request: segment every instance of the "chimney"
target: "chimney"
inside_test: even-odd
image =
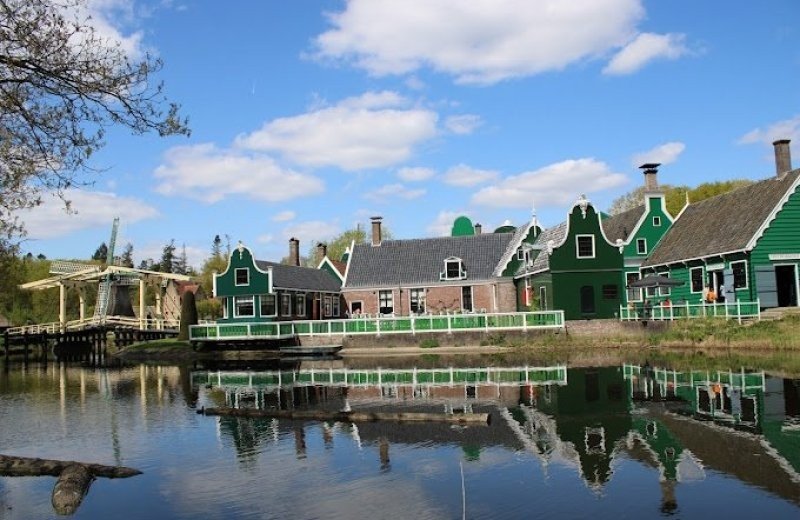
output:
[[[317,261],[320,261],[327,256],[327,245],[321,242],[317,244]]]
[[[474,234],[476,235],[480,235],[482,232],[482,227],[480,223],[476,223],[475,225],[474,223]]]
[[[781,139],[773,142],[775,154],[776,172],[777,176],[779,177],[792,169],[790,151],[790,139]]]
[[[300,266],[299,247],[299,240],[292,236],[289,241],[289,265]]]
[[[382,241],[381,228],[382,217],[376,216],[371,218],[372,226],[372,246],[380,246]]]
[[[645,192],[652,192],[659,191],[659,187],[658,183],[657,174],[660,163],[647,163],[640,166],[639,168],[643,170],[644,178],[644,182]]]

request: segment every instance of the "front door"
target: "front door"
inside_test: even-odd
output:
[[[580,290],[580,308],[582,314],[595,314],[594,286],[583,286]]]
[[[797,287],[798,283],[797,276],[797,269],[796,265],[779,265],[775,267],[775,273],[777,288],[778,307],[785,307],[798,306],[798,302]]]

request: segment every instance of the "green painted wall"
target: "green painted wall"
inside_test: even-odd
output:
[[[796,264],[796,269],[800,269],[800,261],[769,261],[769,254],[775,254],[800,253],[800,190],[795,190],[774,220],[770,223],[768,228],[757,242],[751,253],[751,285],[757,290],[753,274],[756,266],[776,264]]]
[[[646,206],[646,217],[642,224],[630,238],[629,242],[624,248],[623,253],[625,257],[638,258],[645,259],[656,246],[672,225],[671,217],[665,212],[663,201],[663,195],[651,195],[647,197]],[[647,252],[644,254],[639,254],[637,250],[637,239],[645,239],[647,243]],[[661,226],[654,226],[653,221],[653,217],[658,217],[661,221]]]
[[[271,321],[275,318],[260,318],[259,295],[269,294],[270,283],[269,274],[261,272],[256,266],[252,252],[246,247],[234,249],[230,256],[227,271],[216,275],[216,297],[221,298],[226,305],[228,318],[217,320],[224,323],[239,322]],[[233,296],[247,296],[254,295],[254,317],[234,318]],[[235,282],[235,273],[237,268],[247,268],[249,272],[249,285],[237,286]]]
[[[519,260],[516,251],[503,271],[502,276],[513,276],[524,262],[524,260]],[[522,241],[524,243],[533,244],[538,236],[541,232],[541,228],[537,226],[532,226]]]
[[[343,282],[342,276],[338,272],[332,265],[326,262],[320,266],[320,270],[324,271],[340,282]]]
[[[601,232],[599,216],[591,205],[587,205],[585,217],[578,205],[573,208],[568,218],[569,222],[568,234],[564,243],[555,247],[550,258],[550,271],[552,278],[554,308],[564,310],[566,319],[601,318],[613,318],[619,311],[619,306],[622,300],[624,287],[622,283],[623,257],[616,245],[607,242]],[[577,258],[577,235],[594,235],[595,253],[594,258]],[[583,287],[591,287],[593,292],[594,312],[587,313],[581,311],[581,292]],[[615,288],[614,294],[610,296],[608,291],[603,292],[605,287]]]
[[[471,236],[475,233],[474,229],[473,224],[469,218],[465,216],[459,216],[455,220],[451,230],[451,236],[455,237],[458,236]]]

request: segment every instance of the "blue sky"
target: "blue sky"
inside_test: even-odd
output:
[[[661,161],[660,182],[690,185],[733,178],[761,179],[774,174],[772,140],[790,137],[795,163],[800,159],[800,3],[794,0],[708,2],[619,0],[403,0],[191,2],[187,1],[89,0],[89,8],[99,31],[121,41],[132,56],[151,51],[166,63],[158,77],[191,120],[192,137],[131,136],[121,128],[108,133],[106,147],[94,157],[94,166],[104,169],[92,186],[69,194],[77,214],[66,215],[55,200],[21,216],[30,230],[22,249],[53,258],[87,258],[109,234],[114,215],[122,219],[119,243],[133,242],[135,259],[156,258],[170,238],[186,246],[192,264],[200,265],[216,233],[252,247],[259,258],[276,260],[287,254],[289,236],[299,237],[302,251],[378,214],[398,239],[446,234],[456,215],[465,214],[489,230],[508,220],[517,225],[528,222],[533,206],[545,227],[562,221],[574,200],[583,193],[601,209],[643,182],[637,166],[647,160]]]

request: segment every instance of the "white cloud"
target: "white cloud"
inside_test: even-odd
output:
[[[482,120],[479,115],[467,114],[461,115],[451,116],[446,119],[445,124],[446,128],[455,134],[463,135],[470,134],[482,124]]]
[[[295,163],[314,167],[335,166],[345,170],[357,170],[391,166],[407,159],[412,155],[414,147],[436,135],[438,115],[434,112],[423,108],[408,107],[407,101],[396,93],[385,91],[365,93],[361,96],[346,99],[333,106],[318,107],[298,116],[275,119],[254,132],[237,137],[236,143],[239,147],[254,150],[279,152]]]
[[[149,49],[145,49],[142,42],[143,32],[139,30],[124,34],[125,30],[123,25],[135,22],[135,12],[133,0],[89,0],[84,4],[80,3],[62,7],[65,17],[69,20],[76,20],[79,25],[87,24],[93,28],[96,36],[102,40],[109,48],[118,45],[120,50],[133,60],[141,59]],[[81,32],[72,36],[75,43],[81,42],[84,36]]]
[[[276,222],[284,222],[292,220],[296,217],[296,213],[290,210],[286,210],[279,213],[273,216],[272,220]]]
[[[385,201],[391,198],[398,198],[408,200],[418,198],[426,193],[426,189],[410,189],[399,183],[385,185],[363,195],[366,198],[378,202]]]
[[[460,164],[449,169],[443,176],[443,181],[450,185],[464,187],[469,187],[486,182],[495,180],[499,175],[498,171],[476,169],[464,164]]]
[[[290,237],[297,238],[300,242],[300,249],[301,253],[308,250],[309,244],[315,244],[320,241],[325,242],[341,232],[338,222],[322,221],[307,221],[294,224],[283,229],[282,234],[287,244]]]
[[[483,188],[472,197],[472,202],[476,204],[499,207],[532,207],[535,202],[536,207],[561,206],[573,202],[580,193],[591,193],[620,186],[627,182],[627,177],[620,173],[615,173],[604,163],[591,158],[582,158],[553,164],[540,169],[505,178],[496,185]]]
[[[407,74],[426,67],[454,76],[459,83],[490,84],[506,79],[557,70],[583,60],[601,57],[629,43],[638,33],[637,26],[646,14],[641,0],[574,0],[558,2],[537,2],[513,0],[404,0],[349,0],[343,10],[329,15],[331,28],[316,38],[316,56],[320,59],[348,62],[374,75]]]
[[[685,144],[681,142],[669,142],[655,147],[647,151],[634,154],[632,158],[632,166],[637,167],[643,164],[650,163],[659,163],[663,165],[671,164],[676,161],[685,148]]]
[[[159,193],[170,196],[179,195],[212,203],[217,202],[231,195],[243,195],[254,199],[272,202],[282,201],[322,193],[324,189],[323,181],[313,176],[285,169],[269,157],[232,150],[220,150],[210,143],[196,145],[175,147],[164,153],[164,163],[156,168],[154,176],[161,181],[156,188]]]
[[[771,146],[774,141],[782,139],[791,139],[795,144],[800,141],[800,114],[789,119],[778,121],[772,124],[765,129],[757,128],[743,135],[738,141],[739,144],[745,144],[762,143]]]
[[[79,230],[94,228],[109,228],[115,217],[120,217],[123,222],[129,224],[158,217],[159,213],[157,209],[141,200],[130,197],[123,197],[107,192],[92,192],[74,189],[65,191],[65,198],[71,202],[71,207],[74,213],[66,213],[63,202],[55,195],[44,196],[42,204],[32,209],[20,211],[18,215],[25,225],[30,239],[45,239],[65,236]]]
[[[397,175],[401,180],[408,182],[416,182],[426,180],[434,176],[436,171],[430,168],[418,167],[405,167],[398,170]]]
[[[461,216],[469,216],[467,212],[445,211],[440,211],[435,220],[426,227],[426,231],[433,236],[450,236],[455,219]]]
[[[685,36],[681,34],[663,34],[641,33],[615,55],[604,69],[603,73],[611,75],[619,75],[630,74],[637,71],[652,60],[659,58],[674,60],[688,53],[688,48],[684,45]]]

